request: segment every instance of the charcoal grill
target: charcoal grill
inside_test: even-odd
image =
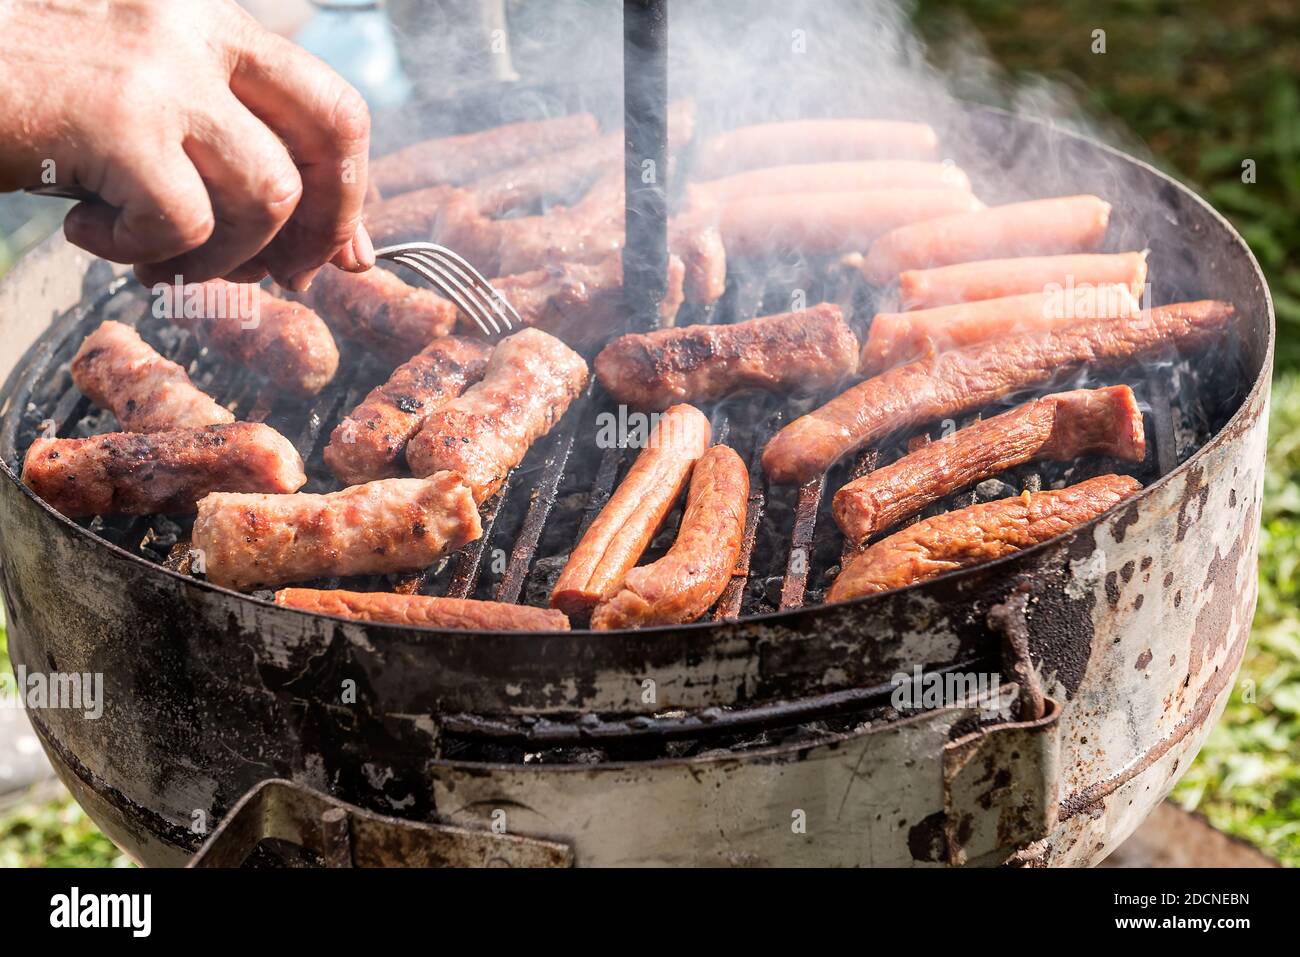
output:
[[[71,385],[67,365],[82,337],[106,317],[129,323],[243,418],[266,421],[296,442],[308,465],[309,491],[336,488],[320,457],[331,427],[386,371],[346,346],[340,379],[311,403],[283,399],[205,352],[188,336],[148,317],[146,291],[55,237],[31,254],[0,288],[0,322],[16,362],[0,397],[0,570],[14,662],[33,672],[102,672],[107,709],[98,722],[64,710],[30,713],[59,775],[106,833],[143,863],[182,864],[212,835],[266,852],[285,839],[248,822],[298,821],[288,832],[330,862],[364,834],[389,836],[367,861],[623,864],[1091,864],[1105,857],[1173,786],[1223,708],[1244,649],[1256,598],[1255,558],[1273,343],[1272,303],[1255,260],[1230,225],[1194,194],[1149,166],[1083,137],[974,106],[939,125],[986,202],[1072,191],[1122,196],[1108,240],[1112,249],[1149,248],[1155,302],[1215,297],[1237,304],[1235,328],[1214,354],[1165,357],[1103,378],[1132,385],[1147,411],[1148,459],[1131,468],[1100,460],[1012,470],[986,496],[1127,470],[1147,487],[1115,510],[1048,544],[899,591],[835,605],[820,604],[845,547],[829,516],[829,494],[851,476],[893,460],[914,436],[902,436],[800,488],[767,486],[757,456],[774,430],[814,402],[737,397],[708,408],[717,437],[750,462],[752,487],[741,569],[704,622],[628,633],[456,633],[357,623],[276,607],[265,593],[238,595],[188,574],[185,524],[162,519],[67,521],[30,494],[16,478],[23,451],[42,427],[67,436],[110,426]],[[542,604],[568,550],[610,494],[636,452],[596,447],[596,415],[617,411],[595,385],[485,507],[483,539],[420,575],[323,583]],[[820,264],[794,259],[760,269],[733,263],[726,297],[710,309],[685,309],[678,322],[731,322],[828,298],[846,303],[860,332],[879,293]],[[894,675],[915,670],[1001,676],[981,698],[925,711],[898,711],[891,702]],[[611,106],[587,90],[554,88],[523,98],[488,89],[473,103],[420,116],[514,120],[521,102],[538,111]],[[207,861],[243,860],[229,845],[204,850]],[[931,513],[971,504],[979,491],[938,502]],[[1034,158],[1051,154],[1060,165],[1048,184]],[[440,849],[417,854],[402,825]],[[403,135],[428,134],[398,118]]]

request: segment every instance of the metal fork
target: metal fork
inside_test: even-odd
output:
[[[475,321],[485,335],[490,338],[503,336],[513,329],[512,323],[522,327],[524,323],[513,306],[481,273],[460,255],[448,248],[428,242],[412,242],[381,248],[374,256],[404,265],[419,273]]]

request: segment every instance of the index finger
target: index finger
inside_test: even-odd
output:
[[[339,255],[346,264],[361,220],[367,185],[370,121],[368,108],[360,94],[326,65],[296,45],[273,34],[258,31],[237,51],[231,77],[231,91],[285,142],[302,176],[303,196],[291,218],[258,258],[280,285],[300,292],[319,267]]]

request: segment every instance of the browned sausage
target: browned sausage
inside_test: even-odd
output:
[[[568,619],[560,611],[496,602],[386,593],[361,593],[349,591],[288,588],[275,593],[275,604],[308,612],[371,622],[379,622],[412,627],[452,630],[513,631],[566,631],[571,628]]]
[[[228,423],[234,421],[234,415],[196,387],[182,367],[159,354],[143,340],[133,328],[111,320],[103,323],[83,342],[71,365],[72,377],[79,390],[96,404],[112,411],[124,429],[133,432],[148,432]]]
[[[763,468],[773,482],[800,484],[817,477],[846,455],[901,428],[969,412],[1017,390],[1042,385],[1060,373],[1091,363],[1101,368],[1119,365],[1168,347],[1191,348],[1208,343],[1221,334],[1235,310],[1230,303],[1208,300],[1162,306],[1125,319],[1082,323],[1055,331],[1022,335],[947,352],[898,367],[856,385],[818,409],[784,427],[768,444],[763,455]]]
[[[428,139],[372,161],[369,168],[370,182],[385,195],[389,196],[439,184],[462,184],[504,168],[596,138],[599,134],[597,120],[589,113],[578,113],[539,120],[511,123],[471,133]]]
[[[900,227],[874,241],[861,268],[869,280],[879,283],[891,282],[904,270],[921,269],[1001,257],[1056,255],[1091,251],[1104,239],[1112,206],[1094,195],[1080,195],[1007,204],[957,215],[945,216]]]
[[[456,327],[458,311],[455,305],[429,289],[408,284],[399,276],[382,268],[374,268],[362,273],[350,273],[328,265],[317,275],[310,292],[312,303],[340,334],[395,362],[405,361],[436,339],[452,332]]]
[[[714,446],[699,459],[694,468],[682,521],[673,547],[657,562],[628,571],[619,591],[596,606],[590,625],[598,631],[693,622],[707,611],[721,595],[735,571],[743,538],[749,491],[748,473],[740,457],[727,446]]]
[[[405,449],[408,442],[434,410],[459,395],[483,375],[492,348],[486,343],[450,335],[432,342],[410,361],[399,367],[385,383],[371,391],[362,403],[336,427],[324,452],[324,460],[335,476],[346,486],[400,476],[405,470]]]
[[[914,524],[868,548],[846,566],[827,593],[827,602],[841,601],[910,585],[957,569],[985,562],[1054,538],[1110,509],[1143,486],[1128,476],[1104,475],[1061,490],[1024,494],[939,515]]]
[[[258,285],[230,283],[220,279],[198,284],[169,287],[172,321],[193,331],[217,353],[255,371],[286,391],[307,395],[318,394],[333,378],[339,365],[339,354],[334,338],[321,318],[301,303],[280,299]]]
[[[668,409],[658,420],[646,445],[622,482],[573,551],[552,591],[550,605],[575,618],[586,618],[598,602],[611,596],[635,565],[685,489],[694,464],[707,451],[712,434],[708,418],[692,406],[683,404]]]
[[[81,439],[37,439],[28,450],[21,480],[48,504],[69,517],[120,514],[140,515],[193,513],[199,499],[214,491],[292,493],[306,483],[301,457],[291,443],[268,425],[241,422],[229,424],[149,433],[109,433]]]
[[[219,585],[240,590],[260,585],[269,587],[321,577],[408,572],[423,569],[442,556],[482,536],[479,513],[468,489],[456,474],[439,473],[426,479],[393,479],[361,485],[327,495],[308,494],[276,495],[213,493],[199,501],[192,542],[200,550],[208,579]]]
[[[1136,462],[1144,460],[1145,440],[1142,415],[1132,391],[1126,384],[1094,390],[1085,389],[1045,396],[920,447],[890,465],[877,469],[842,487],[833,499],[833,516],[847,539],[856,544],[914,514],[939,498],[1018,465],[1037,460],[1068,460],[1091,453]]]
[[[869,160],[863,161],[810,163],[762,168],[689,185],[687,189],[691,206],[707,206],[712,203],[783,194],[836,193],[889,189],[956,188],[970,192],[971,184],[965,172],[953,164],[918,160]]]
[[[662,409],[678,402],[707,402],[746,388],[813,391],[833,387],[852,375],[858,366],[857,341],[837,305],[822,303],[804,311],[762,317],[730,325],[698,325],[619,337],[598,354],[594,364],[600,384],[617,400],[639,408]]]
[[[416,476],[447,470],[461,475],[479,503],[492,496],[535,441],[550,431],[588,382],[587,363],[563,342],[538,329],[525,329],[501,341],[492,352],[483,379],[433,412],[407,446],[407,461]]]

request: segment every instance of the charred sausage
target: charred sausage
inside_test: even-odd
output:
[[[379,267],[360,273],[350,273],[327,265],[318,275],[309,293],[313,304],[340,334],[395,362],[405,361],[436,339],[452,332],[456,327],[458,311],[454,304],[428,289],[407,284],[400,276]]]
[[[124,429],[133,432],[148,432],[229,423],[235,419],[232,413],[193,385],[184,369],[161,355],[146,343],[133,328],[111,320],[103,323],[83,342],[71,365],[72,377],[79,390],[98,405],[112,411]]]
[[[493,350],[482,380],[432,413],[407,445],[407,461],[416,476],[447,470],[460,474],[479,503],[492,496],[537,439],[549,432],[587,384],[588,368],[582,357],[556,338],[538,329],[525,329],[501,341]]]
[[[997,558],[1056,537],[1103,513],[1142,488],[1138,481],[1126,476],[1104,475],[1058,491],[1028,493],[939,515],[911,525],[865,550],[845,566],[826,595],[828,602],[842,601],[910,585],[954,570]]]
[[[1046,396],[922,446],[887,466],[874,470],[842,487],[833,498],[833,516],[848,541],[857,544],[915,514],[936,500],[1018,465],[1037,460],[1068,460],[1085,455],[1102,455],[1137,463],[1145,457],[1145,439],[1142,415],[1131,388],[1123,385],[1093,390],[1083,389]]]
[[[1221,334],[1235,310],[1230,303],[1207,300],[1162,306],[1125,319],[1086,322],[1049,332],[1028,334],[948,352],[900,366],[850,388],[825,405],[785,426],[768,444],[761,459],[767,476],[776,483],[803,483],[827,471],[837,460],[892,432],[911,425],[957,415],[982,406],[1016,390],[1044,384],[1061,372],[1092,362],[1100,369],[1140,358],[1168,347],[1190,348],[1205,344]]]
[[[407,443],[433,411],[460,394],[484,375],[491,346],[475,340],[451,336],[433,341],[411,360],[398,368],[383,385],[377,387],[336,427],[324,452],[324,460],[335,476],[346,486],[400,476],[405,470],[405,450]]]
[[[28,450],[21,480],[51,506],[71,518],[117,514],[143,515],[191,513],[200,499],[214,491],[281,493],[296,492],[306,481],[301,457],[291,443],[268,425],[243,422],[149,433],[109,433],[81,439],[37,439]]]
[[[334,338],[321,318],[305,305],[278,298],[260,286],[215,280],[199,284],[169,287],[174,322],[195,332],[204,343],[221,355],[260,374],[284,390],[303,395],[317,395],[333,378],[339,365],[339,353]]]
[[[706,402],[748,387],[779,391],[799,389],[811,391],[833,387],[854,373],[857,367],[857,341],[837,305],[823,303],[804,311],[763,317],[729,325],[700,325],[623,336],[609,344],[595,359],[596,373],[603,387],[617,400],[639,408],[662,409],[678,402]]]
[[[426,479],[396,479],[374,482],[326,495],[298,493],[287,496],[216,492],[199,501],[192,542],[200,550],[208,580],[239,591],[260,585],[269,587],[321,577],[408,572],[425,568],[443,555],[479,538],[482,532],[479,514],[469,490],[455,473],[439,473]]]

